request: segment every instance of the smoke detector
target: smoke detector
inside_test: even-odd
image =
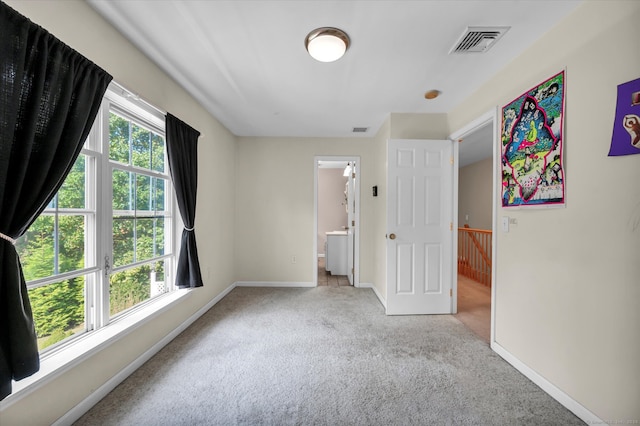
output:
[[[458,54],[465,53],[483,53],[488,51],[511,27],[467,27],[454,46],[450,51],[450,54],[454,53]]]

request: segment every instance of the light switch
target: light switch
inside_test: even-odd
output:
[[[509,218],[508,216],[504,216],[503,218],[502,216],[502,229],[504,233],[509,232]]]

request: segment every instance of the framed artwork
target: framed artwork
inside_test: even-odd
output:
[[[563,165],[563,128],[565,85],[565,70],[555,75],[524,93],[502,108],[501,115],[502,204],[503,207],[513,207],[536,206],[540,207],[565,206],[565,177]]]
[[[610,150],[608,156],[615,156],[640,154],[640,78],[635,80],[619,85],[617,91],[617,100],[616,111]]]

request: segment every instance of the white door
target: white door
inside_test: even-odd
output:
[[[452,314],[453,218],[453,150],[452,141],[418,140],[388,140],[388,156],[387,249],[387,304],[386,311],[388,315],[419,314]]]
[[[348,177],[347,186],[347,208],[348,214],[347,237],[347,257],[348,255],[347,264],[348,268],[347,273],[350,285],[353,285],[354,281],[354,253],[355,245],[354,247],[355,229],[355,182],[356,171],[355,169],[356,165],[354,162],[350,162],[351,170]]]

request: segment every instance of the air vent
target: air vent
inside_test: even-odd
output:
[[[368,127],[354,127],[352,131],[354,133],[363,133],[368,131]]]
[[[488,51],[511,27],[467,27],[467,28],[449,53],[483,53]]]

